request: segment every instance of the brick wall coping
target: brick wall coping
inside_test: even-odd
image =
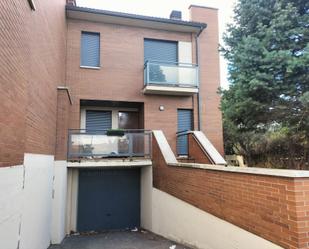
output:
[[[309,171],[307,170],[299,170],[277,169],[262,168],[248,167],[236,167],[232,166],[212,165],[208,164],[188,163],[181,163],[177,162],[179,163],[168,163],[168,165],[173,166],[192,168],[196,168],[210,170],[222,171],[236,173],[252,174],[259,175],[276,176],[280,177],[297,178],[305,178],[309,177]]]
[[[60,90],[65,90],[67,92],[70,103],[72,105],[73,102],[72,101],[71,94],[69,88],[65,86],[58,86],[57,89]]]
[[[177,164],[177,160],[162,130],[153,130],[153,135],[154,135],[159,146],[165,161],[168,164]]]

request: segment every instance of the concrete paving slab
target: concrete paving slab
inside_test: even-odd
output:
[[[140,230],[135,232],[129,231],[123,231],[107,232],[96,234],[91,234],[75,235],[69,236],[65,238],[61,245],[53,245],[48,248],[51,249],[114,249],[190,249],[189,247],[182,245],[166,239],[160,236],[154,234],[147,231]]]

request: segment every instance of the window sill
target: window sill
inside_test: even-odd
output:
[[[80,66],[80,68],[87,69],[99,70],[102,68],[100,67],[85,66]]]

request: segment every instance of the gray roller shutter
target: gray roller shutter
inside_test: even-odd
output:
[[[178,44],[177,42],[169,41],[153,40],[149,39],[145,39],[144,42],[144,57],[145,61],[154,61],[171,62],[175,62],[175,64],[178,60]]]
[[[112,125],[112,116],[110,111],[95,111],[87,110],[86,113],[86,130],[90,132],[90,131],[101,130],[106,130],[111,129]]]
[[[186,131],[189,130],[189,131],[192,130],[193,126],[193,119],[192,110],[178,109],[178,132]],[[188,153],[188,147],[187,136],[182,136],[177,138],[177,150],[179,155],[187,155]]]
[[[82,32],[81,37],[81,66],[98,67],[100,66],[100,33]]]

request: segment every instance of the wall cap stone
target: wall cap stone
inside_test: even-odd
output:
[[[208,164],[188,163],[170,163],[167,165],[180,167],[195,168],[209,170],[221,171],[235,173],[253,174],[258,175],[275,176],[279,177],[298,178],[305,178],[309,177],[309,171],[307,170],[300,170],[278,169],[263,168],[249,167],[236,167],[232,166],[212,165]]]
[[[154,137],[155,137],[161,152],[163,156],[166,163],[169,164],[177,164],[178,161],[177,160],[169,144],[166,139],[165,135],[164,134],[161,130],[154,130],[153,133]]]

